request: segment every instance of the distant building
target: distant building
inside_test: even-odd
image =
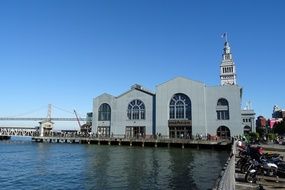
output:
[[[222,60],[220,67],[220,85],[216,86],[207,86],[203,83],[183,77],[177,77],[166,82],[156,86],[156,92],[151,92],[140,85],[133,85],[130,90],[118,96],[114,96],[106,93],[94,98],[93,105],[93,111],[92,132],[102,136],[119,135],[131,138],[145,137],[157,135],[172,138],[191,138],[196,135],[205,135],[209,134],[221,138],[229,138],[232,136],[250,132],[254,129],[254,118],[255,114],[253,110],[241,110],[242,89],[237,85],[236,78],[236,71],[229,44],[226,40],[224,46]]]
[[[40,136],[45,136],[45,135],[50,133],[51,132],[53,128],[54,122],[51,121],[51,119],[49,119],[39,122],[40,126],[39,127]]]
[[[267,126],[267,122],[266,118],[265,118],[262,116],[258,116],[256,120],[256,128],[265,128]]]
[[[285,110],[281,109],[280,109],[276,104],[273,108],[272,118],[270,119],[269,120],[270,123],[269,124],[271,128],[273,128],[275,124],[279,124],[277,123],[282,122],[285,117]]]
[[[92,124],[93,112],[88,112],[86,115],[86,123],[80,126],[80,132],[84,133],[86,134],[91,132],[92,130]]]
[[[91,127],[92,125],[93,112],[88,112],[86,115],[86,124],[90,125]]]
[[[247,134],[251,132],[255,132],[256,127],[255,114],[254,110],[252,109],[250,101],[249,103],[248,101],[245,108],[241,110],[241,114],[242,124],[244,134]]]
[[[285,119],[285,110],[281,109],[280,109],[276,104],[273,108],[272,118],[279,120],[283,121],[282,120],[284,117]]]

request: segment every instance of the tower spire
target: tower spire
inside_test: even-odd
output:
[[[231,50],[228,40],[228,35],[227,33],[223,33],[221,37],[225,39],[224,45],[222,57],[222,61],[220,67],[220,75],[221,85],[236,85],[236,70],[235,65],[233,61]]]

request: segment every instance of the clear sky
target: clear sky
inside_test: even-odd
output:
[[[284,93],[285,47],[285,1],[281,0],[242,0],[236,1],[222,0],[216,1],[208,0],[79,0],[0,0],[0,56],[1,72],[0,77],[1,85],[0,116],[13,116],[42,109],[32,116],[46,116],[47,106],[50,103],[71,112],[74,108],[83,118],[87,112],[92,111],[92,104],[93,98],[105,92],[117,96],[129,89],[131,85],[137,83],[154,92],[157,85],[178,76],[182,76],[205,83],[210,86],[219,85],[219,69],[224,41],[221,37],[222,32],[227,32],[237,70],[237,82],[243,89],[243,108],[247,101],[251,101],[257,115],[271,116],[273,106],[276,104],[285,109]],[[60,116],[73,117],[68,112],[60,113],[54,113],[54,117]]]

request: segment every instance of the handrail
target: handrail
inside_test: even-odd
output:
[[[223,189],[231,190],[235,190],[235,164],[236,146],[236,142],[235,140],[232,146],[232,150],[230,155],[215,185],[214,190],[225,190]]]

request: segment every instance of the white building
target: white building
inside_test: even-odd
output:
[[[154,109],[155,95],[152,93],[143,89],[140,85],[133,85],[130,90],[117,97],[108,94],[104,94],[94,99],[93,106],[93,120],[92,131],[96,132],[100,135],[107,136],[114,134],[118,135],[119,134],[124,135],[127,137],[136,137],[148,135],[152,135],[155,127],[154,116],[155,114]]]
[[[216,86],[207,86],[203,83],[182,77],[178,77],[156,86],[156,93],[145,90],[141,85],[135,85],[128,91],[117,97],[107,94],[103,94],[95,98],[93,104],[93,114],[92,131],[100,135],[107,136],[120,134],[126,137],[143,137],[158,134],[172,138],[189,138],[198,134],[208,134],[222,138],[228,138],[235,135],[243,134],[244,130],[241,113],[241,107],[242,89],[237,85],[236,78],[236,70],[230,49],[229,43],[225,42],[223,51],[222,61],[220,67],[220,76],[221,84]],[[254,111],[247,116],[254,117]],[[244,118],[247,113],[243,112]]]

